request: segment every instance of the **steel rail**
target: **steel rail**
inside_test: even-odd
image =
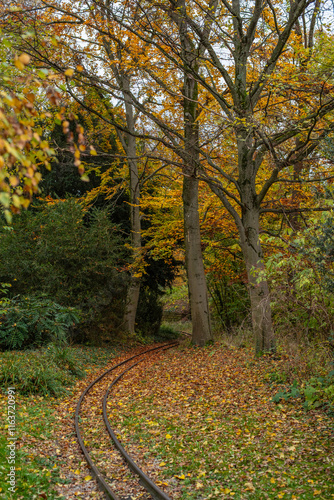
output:
[[[126,451],[116,436],[110,425],[110,423],[107,414],[107,401],[109,394],[111,390],[125,374],[135,366],[141,362],[141,360],[129,367],[125,370],[111,383],[106,392],[103,402],[103,416],[105,424],[107,428],[108,432],[116,447],[122,455],[129,467],[135,474],[139,476],[140,480],[140,484],[150,493],[155,500],[171,500],[171,498],[160,489],[138,466],[128,453]],[[170,349],[174,345],[163,348],[163,350]]]
[[[117,364],[103,373],[88,385],[81,395],[76,407],[75,414],[75,429],[78,441],[87,463],[96,479],[101,490],[106,494],[107,498],[111,498],[113,500],[121,500],[119,496],[112,490],[95,464],[90,455],[83,441],[79,425],[79,415],[82,403],[85,397],[94,385],[107,375],[121,366],[136,358],[157,350],[164,350],[178,345],[178,342],[174,342],[151,348],[141,352]],[[145,359],[145,357],[124,371],[122,375]],[[168,496],[160,497],[161,498],[171,500]]]

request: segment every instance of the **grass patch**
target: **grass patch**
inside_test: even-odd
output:
[[[0,353],[1,373],[7,373],[8,366],[15,365],[13,378],[7,378],[8,386],[16,386],[15,401],[16,436],[16,494],[9,492],[8,476],[10,464],[8,464],[8,425],[0,436],[0,497],[6,500],[28,500],[44,498],[51,499],[60,499],[65,497],[57,493],[56,486],[70,481],[62,471],[62,467],[67,465],[62,462],[58,449],[57,436],[62,435],[62,423],[55,417],[55,411],[64,399],[61,395],[69,397],[72,384],[80,377],[95,371],[109,362],[116,354],[115,349],[79,346],[67,347],[65,351],[58,351],[50,345],[50,349],[35,351]],[[42,371],[42,362],[49,364],[44,369],[52,378],[54,384],[55,379],[61,386],[60,397],[56,398],[54,392],[54,385],[46,387],[48,380],[44,373],[38,392],[44,395],[36,394],[32,384],[37,368]],[[5,380],[2,378],[2,389],[0,393],[0,420],[6,423],[8,414],[7,395],[5,391]],[[23,378],[28,375],[28,382]],[[22,374],[18,371],[21,366]]]
[[[15,351],[5,352],[0,354],[1,363],[0,372],[0,387],[4,390],[10,386],[14,386],[16,391],[24,395],[37,394],[45,396],[49,395],[57,397],[67,392],[77,379],[84,377],[86,372],[82,368],[83,364],[88,363],[92,363],[96,366],[100,366],[106,363],[113,351],[109,349],[88,348],[64,346],[60,347],[52,344],[47,347],[37,350]]]
[[[15,494],[9,491],[8,475],[9,471],[7,442],[7,435],[5,431],[0,437],[0,454],[1,460],[0,495],[4,500],[17,499],[28,499],[43,498],[54,499],[63,497],[56,494],[55,484],[61,481],[59,464],[55,455],[51,455],[49,450],[48,441],[52,439],[58,425],[53,415],[55,401],[48,401],[43,398],[31,398],[18,397],[16,401],[16,425],[17,437],[15,463],[16,489]],[[6,421],[7,413],[7,402],[5,396],[0,396],[0,410],[4,421]]]
[[[165,341],[174,340],[178,338],[179,338],[180,334],[176,329],[169,325],[163,323],[160,327],[158,332],[155,337],[158,341]]]

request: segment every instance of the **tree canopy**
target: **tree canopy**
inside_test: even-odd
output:
[[[3,63],[15,84],[3,98],[4,134],[8,135],[6,154],[6,168],[2,167],[2,201],[7,214],[29,204],[41,178],[40,165],[48,167],[54,151],[48,142],[51,132],[38,133],[43,121],[62,123],[81,176],[85,165],[95,176],[99,166],[85,158],[87,138],[94,140],[95,126],[99,129],[99,141],[116,144],[107,154],[111,165],[121,166],[100,173],[102,182],[87,199],[106,189],[116,171],[129,181],[133,265],[127,319],[130,331],[134,329],[141,280],[145,269],[141,219],[146,216],[144,207],[155,207],[150,213],[151,227],[158,228],[149,244],[155,254],[166,255],[166,242],[183,238],[166,220],[171,214],[160,209],[167,192],[183,208],[183,236],[193,323],[193,339],[203,344],[211,338],[208,302],[202,252],[209,256],[223,234],[228,242],[229,254],[244,261],[240,271],[248,285],[255,344],[257,353],[276,349],[265,260],[269,237],[286,237],[300,229],[307,214],[330,210],[324,194],[333,179],[332,160],[325,145],[332,140],[334,102],[331,45],[333,41],[331,18],[327,4],[316,0],[298,0],[287,2],[226,0],[121,2],[113,4],[106,0],[87,0],[73,4],[41,0],[37,5],[21,2],[3,3],[4,20],[1,26],[7,41],[2,50],[3,62],[11,51],[13,64]],[[73,118],[85,113],[85,129],[80,123],[73,128],[65,117],[67,106]],[[125,162],[129,170],[120,172]],[[180,177],[183,181],[182,191],[178,183]],[[221,251],[225,253],[226,245],[221,243]]]

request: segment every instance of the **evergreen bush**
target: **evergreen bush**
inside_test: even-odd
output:
[[[3,350],[12,349],[19,349],[37,347],[52,341],[58,344],[66,343],[69,329],[79,322],[79,315],[77,310],[73,308],[61,306],[47,298],[23,297],[18,296],[10,300],[7,299],[0,307],[0,346]]]
[[[110,219],[107,209],[88,209],[81,206],[79,202],[73,199],[63,200],[54,200],[48,198],[43,202],[37,203],[30,209],[15,216],[11,227],[5,226],[0,227],[0,281],[12,283],[11,298],[18,294],[30,297],[43,294],[47,298],[63,307],[75,307],[80,309],[83,321],[96,323],[103,318],[103,314],[116,304],[117,309],[114,313],[115,322],[121,324],[128,280],[125,270],[128,254],[118,228]],[[30,298],[30,305],[36,304],[35,299]],[[22,328],[17,322],[17,333]],[[125,297],[121,302],[118,297]]]

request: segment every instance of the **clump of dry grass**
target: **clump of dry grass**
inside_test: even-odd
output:
[[[301,382],[309,379],[313,377],[320,377],[325,376],[333,369],[334,355],[334,346],[331,340],[321,337],[317,339],[309,339],[301,334],[297,340],[294,334],[285,335],[278,331],[277,336],[277,354],[281,359],[279,366],[279,374],[277,371],[277,378],[284,383],[291,383],[295,380]],[[216,340],[228,347],[245,348],[252,348],[254,343],[251,328],[247,325],[240,325],[242,326],[226,332],[216,331],[214,335]]]

